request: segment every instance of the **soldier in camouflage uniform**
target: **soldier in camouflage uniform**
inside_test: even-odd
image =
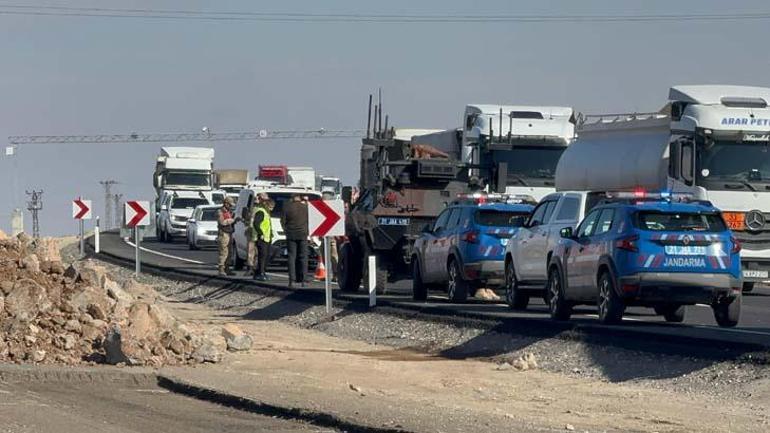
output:
[[[239,217],[235,217],[233,213],[234,201],[231,197],[226,197],[222,207],[217,211],[218,233],[217,241],[218,245],[218,271],[220,276],[232,275],[229,269],[232,237],[236,223],[242,219]]]

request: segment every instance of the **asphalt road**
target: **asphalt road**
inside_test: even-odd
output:
[[[744,295],[741,322],[737,328],[725,329],[716,326],[711,308],[702,304],[688,307],[684,324],[667,324],[650,309],[636,307],[628,309],[622,325],[608,327],[597,324],[595,306],[578,307],[571,322],[585,329],[602,328],[660,336],[671,336],[729,343],[742,343],[761,346],[765,348],[770,347],[770,289],[761,287],[749,294]],[[473,300],[465,304],[451,304],[440,292],[433,293],[427,302],[416,302],[411,299],[411,281],[401,281],[388,285],[388,294],[377,298],[388,305],[441,314],[468,315],[495,318],[513,318],[536,322],[549,320],[546,306],[542,300],[534,298],[529,309],[523,312],[513,312],[505,304]],[[142,262],[153,267],[195,274],[201,276],[216,277],[216,251],[212,248],[190,251],[185,243],[178,241],[174,243],[160,243],[149,237],[142,242]],[[113,233],[102,235],[101,244],[102,251],[119,258],[133,261],[134,253],[133,245]],[[288,279],[284,270],[274,269],[270,273],[272,286],[286,286]],[[365,294],[351,295],[334,292],[337,298],[364,302]],[[316,282],[301,290],[321,292],[324,283]],[[237,275],[231,280],[246,282],[252,280],[248,277]]]
[[[180,433],[229,432],[235,433],[258,432],[285,432],[296,433],[337,431],[303,423],[254,414],[174,394],[157,386],[153,380],[130,377],[101,379],[82,373],[74,380],[55,381],[30,379],[12,383],[0,383],[0,433],[71,433],[92,432],[115,433],[157,432]]]

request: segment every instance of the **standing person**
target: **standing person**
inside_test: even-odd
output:
[[[248,208],[244,208],[242,217],[246,223],[245,233],[247,241],[247,260],[245,274],[246,276],[257,269],[256,259],[257,257],[256,245],[257,239],[255,234],[253,222],[260,204],[259,195],[253,198],[253,203]]]
[[[303,287],[308,268],[308,212],[307,203],[302,201],[302,196],[296,193],[284,206],[283,214],[281,218],[281,223],[286,236],[288,253],[289,287],[293,287],[293,283],[300,283]]]
[[[242,219],[238,217],[235,217],[233,213],[234,201],[231,197],[226,197],[221,208],[217,211],[218,233],[218,270],[219,276],[233,275],[229,269],[230,263],[230,259],[232,236],[234,232],[235,223]]]
[[[266,273],[266,269],[270,255],[270,251],[273,235],[271,217],[271,213],[275,205],[274,201],[268,199],[261,202],[256,212],[253,222],[253,226],[256,237],[256,245],[258,253],[258,267],[254,272],[254,279],[261,281],[270,281]]]

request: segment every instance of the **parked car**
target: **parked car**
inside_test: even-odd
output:
[[[173,242],[173,237],[178,237],[185,236],[187,223],[195,208],[202,205],[208,205],[213,204],[211,191],[175,191],[173,192],[164,194],[160,201],[161,205],[158,213],[156,226],[157,236],[161,242]]]
[[[222,206],[216,205],[203,205],[196,207],[187,223],[186,234],[187,244],[191,250],[199,249],[200,245],[205,243],[212,244],[216,243],[218,234],[217,219],[217,211]]]
[[[641,201],[636,200],[601,204],[593,208],[574,231],[569,227],[562,229],[562,239],[555,249],[549,265],[548,303],[551,316],[558,320],[567,320],[576,304],[597,304],[600,321],[607,324],[620,322],[627,306],[652,307],[669,322],[684,321],[685,306],[698,303],[711,305],[718,326],[734,327],[740,318],[742,283],[739,252],[741,248],[724,221],[719,210],[707,202],[676,203],[665,200]]]
[[[438,217],[432,226],[427,226],[416,241],[412,258],[413,296],[414,300],[426,300],[430,288],[440,288],[446,291],[451,302],[464,302],[474,288],[503,285],[504,279],[504,251],[512,232],[526,220],[534,206],[526,204],[458,202],[446,208]]]
[[[566,227],[575,228],[586,212],[598,199],[598,195],[585,192],[559,192],[545,196],[537,205],[529,218],[520,229],[515,231],[506,248],[504,261],[505,275],[505,296],[507,304],[514,309],[522,310],[527,308],[531,296],[546,297],[547,267],[554,249],[560,240],[560,230]]]

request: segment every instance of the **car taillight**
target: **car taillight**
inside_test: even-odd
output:
[[[461,240],[470,243],[478,243],[479,238],[479,234],[478,231],[472,230],[466,232],[462,234]]]
[[[638,250],[637,242],[639,238],[638,234],[624,238],[615,241],[615,247],[621,249],[633,252],[637,252]]]
[[[742,248],[739,240],[733,236],[731,236],[731,244],[732,242],[731,254],[738,253],[740,252]]]

